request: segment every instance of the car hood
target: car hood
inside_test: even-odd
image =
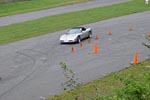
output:
[[[60,39],[61,40],[73,40],[77,38],[78,34],[65,34],[61,36]]]

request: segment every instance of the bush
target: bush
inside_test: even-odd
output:
[[[65,90],[72,89],[80,84],[81,83],[76,82],[79,80],[75,77],[75,73],[72,71],[73,70],[68,67],[67,66],[64,62],[60,62],[60,64],[64,77],[65,75],[66,81],[61,84],[62,88],[63,86],[63,90]]]
[[[113,95],[109,96],[100,96],[93,100],[150,100],[150,73],[146,73],[143,77],[142,81],[136,80],[132,75],[127,77],[126,79],[122,80],[122,77],[121,80],[123,82],[123,86],[119,89],[118,88],[114,90],[114,91]]]

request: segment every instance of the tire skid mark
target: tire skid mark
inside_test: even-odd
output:
[[[32,65],[33,67],[30,73],[23,78],[23,79],[13,86],[1,94],[0,93],[0,97],[1,97],[8,93],[9,92],[22,83],[29,77],[33,74],[36,69],[35,63],[36,65],[36,60],[31,56],[22,52],[18,51],[17,50],[16,54],[22,55],[27,57],[31,59],[33,63]]]
[[[18,63],[17,64],[12,71],[12,72],[17,70],[17,69],[22,67],[23,66],[25,67],[26,65],[31,64],[30,67],[31,68],[33,69],[29,72],[29,73],[25,75],[25,77],[13,86],[12,87],[8,89],[4,92],[1,94],[0,93],[0,98],[6,94],[10,92],[15,88],[21,84],[35,72],[37,68],[35,65],[37,60],[40,58],[42,61],[41,56],[44,57],[45,57],[46,61],[46,62],[48,65],[49,66],[51,65],[49,61],[48,60],[50,56],[48,55],[54,54],[55,50],[51,53],[47,52],[44,52],[32,49],[22,49],[24,50],[17,51],[16,54],[14,61],[14,63]],[[19,76],[20,75],[14,76],[13,77],[11,73],[10,75],[6,75],[8,76],[2,81],[3,83],[7,81],[13,79],[11,78],[15,78]],[[24,59],[28,60],[24,63],[20,62],[22,60],[18,59],[18,57],[26,57],[22,59],[24,60]],[[50,48],[55,48],[55,45],[54,45]],[[55,60],[54,58],[53,60]],[[53,61],[52,62],[53,64]]]

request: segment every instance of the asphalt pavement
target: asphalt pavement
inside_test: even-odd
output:
[[[149,30],[150,22],[150,12],[146,11],[146,12],[139,13],[121,17],[111,19],[103,21],[90,24],[84,26],[93,28],[93,36],[89,45],[86,39],[83,42],[83,46],[81,49],[79,44],[70,44],[60,45],[59,40],[60,35],[66,32],[68,30],[63,30],[58,32],[52,33],[45,35],[11,43],[4,45],[0,45],[0,77],[2,78],[0,81],[0,100],[41,100],[41,97],[47,97],[59,93],[63,92],[61,85],[65,80],[62,70],[59,64],[61,62],[65,62],[69,68],[73,70],[78,78],[78,82],[85,83],[98,78],[106,75],[109,73],[117,71],[129,66],[133,58],[133,55],[135,51],[138,53],[138,60],[141,61],[148,59],[149,49],[148,49],[142,45],[142,42],[149,43],[145,38],[145,36]],[[98,53],[96,54],[93,53],[93,45],[96,41],[98,48]],[[129,26],[133,24],[133,31],[129,31]],[[74,47],[75,52],[73,55],[71,52],[71,47]],[[95,35],[98,34],[100,39],[95,40]],[[112,35],[107,34],[108,30],[112,30]]]
[[[130,0],[92,0],[92,1],[76,4],[72,4],[59,7],[56,8],[46,9],[38,11],[31,12],[20,14],[13,15],[4,17],[0,17],[0,26],[3,26],[16,23],[27,21],[37,19],[42,17],[55,15],[60,14],[71,12],[82,10],[93,8],[103,6],[109,5],[122,2],[128,1]]]

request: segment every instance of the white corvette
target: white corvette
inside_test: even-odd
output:
[[[60,38],[60,42],[61,44],[64,43],[77,43],[75,42],[80,43],[83,39],[90,38],[92,37],[92,29],[91,28],[79,27],[75,27],[71,29],[67,32],[67,33],[62,35]]]

